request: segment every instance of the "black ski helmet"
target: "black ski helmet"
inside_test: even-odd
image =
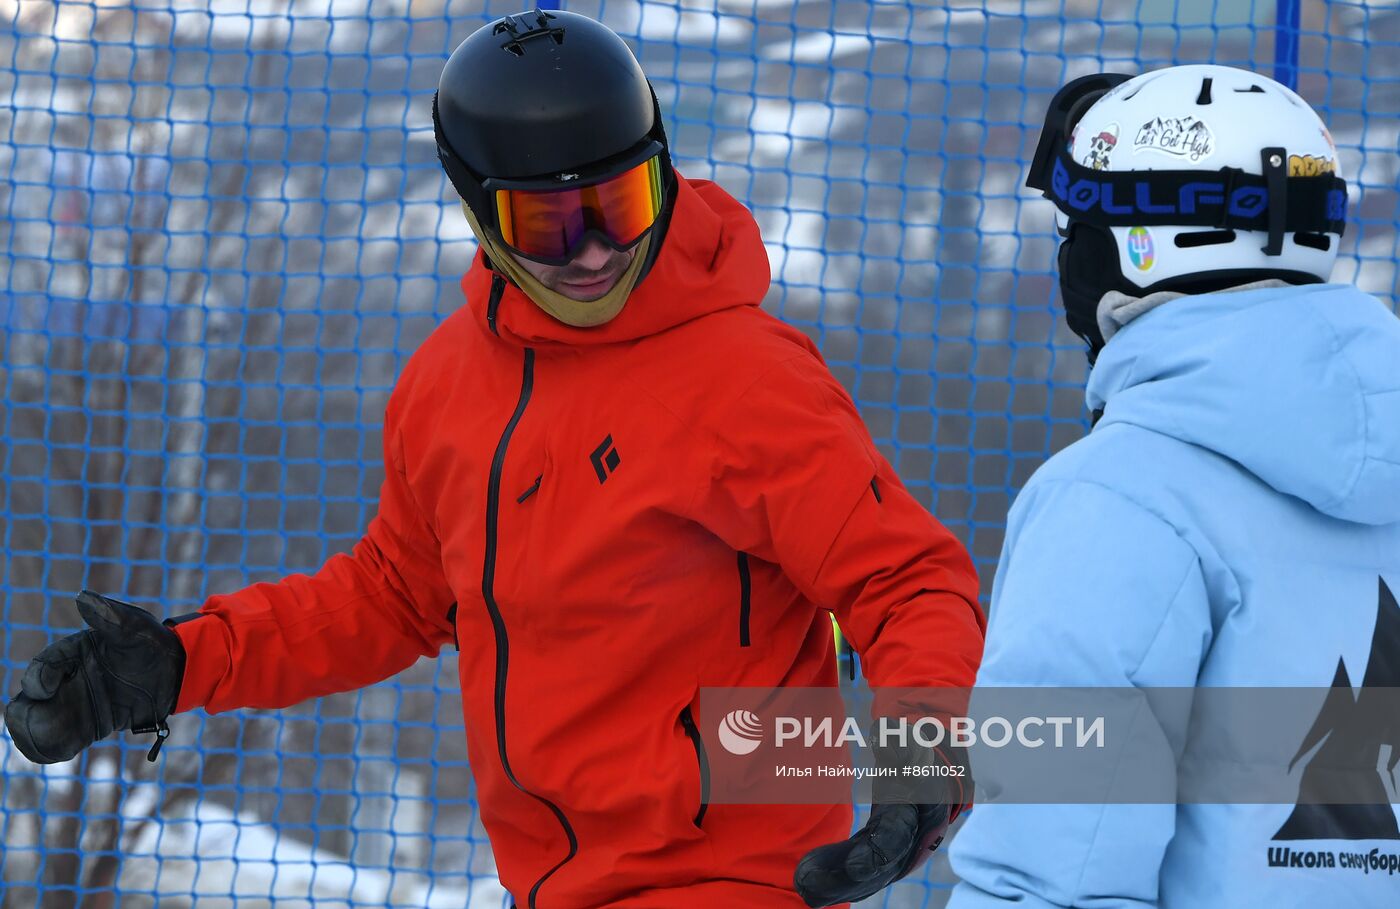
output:
[[[497,231],[496,214],[482,182],[491,178],[538,184],[541,189],[585,186],[615,176],[654,146],[659,150],[666,203],[652,228],[653,238],[643,275],[659,250],[675,194],[675,179],[656,96],[631,50],[615,32],[589,17],[564,11],[536,9],[511,15],[478,29],[457,47],[444,67],[432,110],[439,158],[454,187],[484,230]]]

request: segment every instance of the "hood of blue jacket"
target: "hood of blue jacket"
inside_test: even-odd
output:
[[[1276,490],[1304,500],[1323,513],[1352,522],[1380,525],[1400,521],[1400,321],[1384,304],[1348,285],[1318,285],[1206,294],[1171,300],[1126,325],[1103,350],[1090,376],[1086,397],[1091,409],[1105,409],[1096,430],[1118,423],[1137,425],[1213,451],[1237,463]]]

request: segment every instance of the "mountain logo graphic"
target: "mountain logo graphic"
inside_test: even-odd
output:
[[[718,737],[721,744],[730,753],[741,756],[749,754],[756,750],[761,743],[763,726],[759,717],[750,711],[737,709],[725,715],[718,726]]]
[[[1304,769],[1297,806],[1273,838],[1277,841],[1327,839],[1339,840],[1400,839],[1400,830],[1378,767],[1382,745],[1391,748],[1387,768],[1393,782],[1395,766],[1400,762],[1400,716],[1386,716],[1377,702],[1378,689],[1400,687],[1400,606],[1382,578],[1379,585],[1379,607],[1371,648],[1360,691],[1354,692],[1345,664],[1340,658],[1332,685],[1319,713],[1290,764],[1290,771],[1302,756],[1322,743]],[[1329,803],[1329,799],[1345,796],[1345,803]]]

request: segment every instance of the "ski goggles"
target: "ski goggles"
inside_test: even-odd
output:
[[[661,155],[658,150],[641,162],[606,180],[575,188],[541,188],[539,184],[510,186],[507,181],[488,180],[483,185],[491,194],[500,239],[506,247],[524,257],[547,264],[561,265],[569,262],[571,252],[587,234],[595,234],[620,251],[634,245],[655,223],[665,202]]]

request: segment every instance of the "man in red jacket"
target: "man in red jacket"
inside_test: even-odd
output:
[[[835,613],[877,687],[971,687],[980,660],[984,627],[974,570],[964,548],[917,504],[873,445],[853,404],[806,337],[760,310],[771,274],[753,216],[714,183],[684,180],[672,168],[655,96],[626,44],[606,27],[576,14],[534,11],[500,20],[467,38],[446,65],[433,111],[440,155],[482,248],[462,283],[466,301],[412,356],[390,397],[384,425],[386,473],[377,515],[351,553],[334,557],[318,572],[211,598],[196,615],[162,624],[140,609],[86,591],[77,602],[91,628],[49,646],[32,663],[5,717],[16,744],[34,761],[64,760],[115,730],[165,732],[169,712],[282,706],[375,683],[456,642],[470,761],[501,878],[522,909],[769,907],[836,904],[871,894],[915,867],[967,799],[956,790],[941,804],[880,804],[852,838],[850,805],[708,805],[708,764],[694,714],[701,688],[836,685],[830,614]]]

